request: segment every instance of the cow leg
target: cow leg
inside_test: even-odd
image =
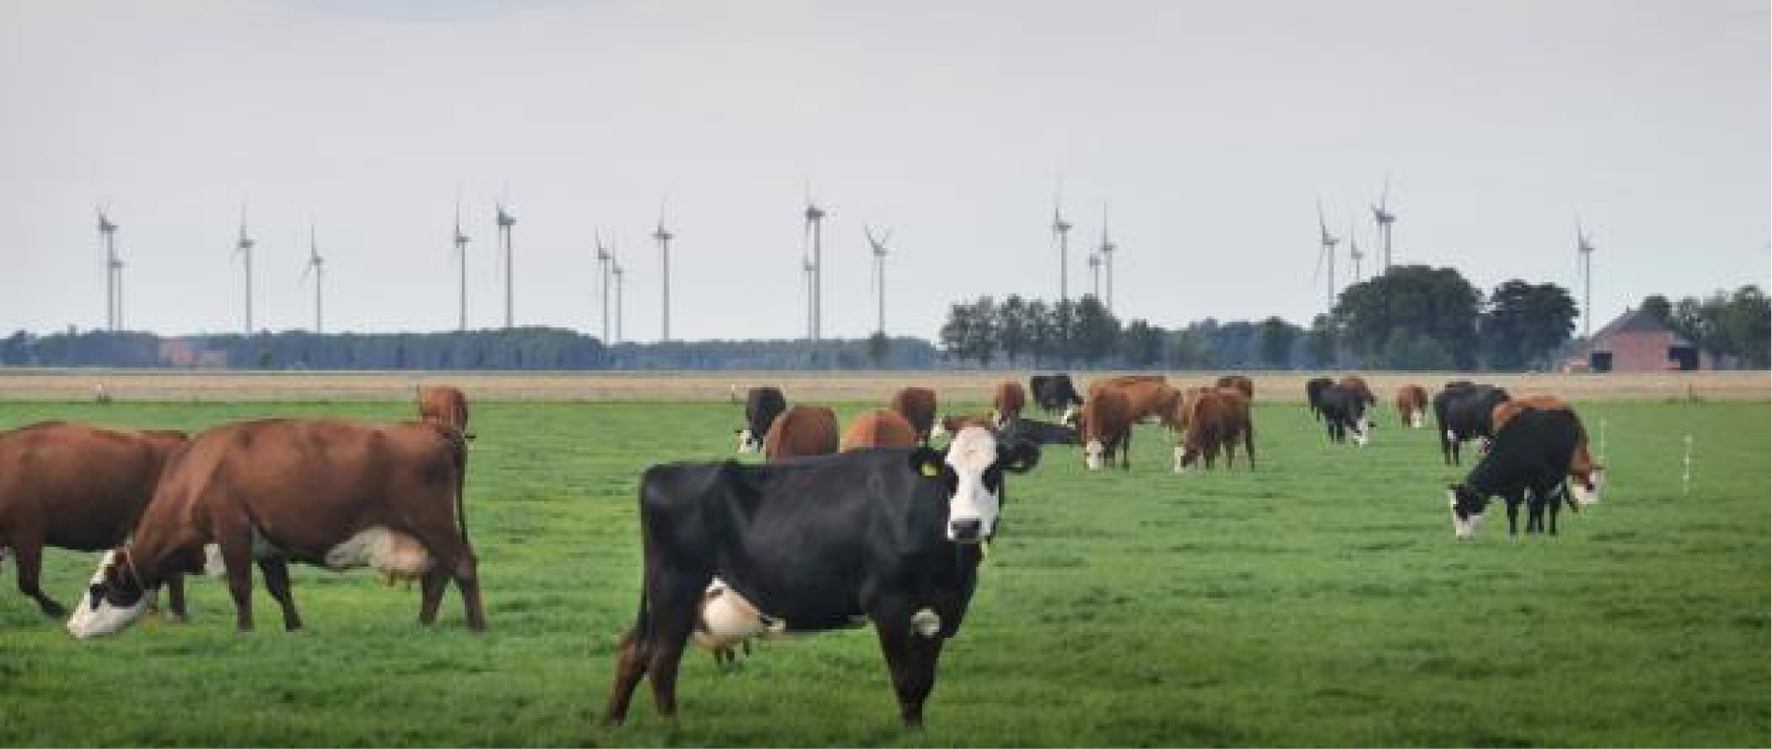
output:
[[[1520,501],[1518,497],[1508,496],[1505,500],[1506,508],[1509,524],[1509,533],[1510,537],[1517,535],[1517,518],[1518,508]]]
[[[421,625],[429,626],[435,623],[441,601],[450,578],[450,572],[439,564],[435,564],[421,576],[421,608],[419,619]]]
[[[251,593],[252,585],[252,555],[249,533],[229,534],[218,540],[225,568],[229,591],[236,607],[236,617],[237,629],[243,633],[253,630]]]
[[[1244,432],[1245,450],[1250,470],[1255,471],[1255,449],[1253,431],[1253,424],[1252,422]]]
[[[61,618],[67,615],[67,608],[47,596],[40,588],[40,581],[43,543],[40,534],[31,534],[27,533],[13,539],[14,548],[17,558],[17,582],[20,592],[34,600],[44,615],[53,618]]]
[[[414,534],[435,558],[435,568],[453,579],[463,598],[467,627],[474,632],[485,631],[486,625],[483,604],[477,578],[477,561],[472,550],[451,524],[443,531],[419,531]],[[421,595],[421,621],[424,621],[425,609],[431,593],[424,591]],[[427,574],[424,579],[425,590],[436,583]],[[440,602],[441,591],[435,594]],[[431,621],[434,621],[435,612],[433,608]]]
[[[1559,512],[1568,491],[1566,486],[1560,483],[1547,493],[1549,506],[1549,534],[1553,536],[1557,535],[1557,520]]]
[[[913,629],[909,606],[890,605],[877,608],[872,618],[899,704],[902,723],[909,728],[921,727],[924,704],[934,685],[936,664],[945,640],[940,635],[924,636]]]
[[[188,619],[186,605],[184,585],[184,574],[174,573],[169,576],[165,585],[168,591],[169,605],[168,619],[172,621],[183,622]]]
[[[605,724],[609,726],[620,726],[625,719],[634,692],[641,678],[645,676],[648,658],[651,653],[638,629],[631,629],[623,635],[617,649],[617,661],[609,698],[605,711]]]
[[[711,575],[698,584],[667,591],[656,599],[661,603],[652,613],[651,625],[650,661],[647,665],[656,710],[663,718],[674,719],[677,711],[676,682],[682,653],[693,630],[702,593]]]
[[[281,607],[285,629],[291,631],[299,630],[302,625],[294,604],[290,584],[287,562],[280,558],[267,558],[258,562],[268,591]]]

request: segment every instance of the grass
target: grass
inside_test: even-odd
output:
[[[1441,466],[1431,430],[1400,431],[1390,418],[1369,448],[1329,446],[1302,406],[1259,407],[1259,470],[1171,475],[1164,433],[1141,426],[1130,472],[1086,473],[1075,449],[1049,449],[1036,473],[1012,478],[1003,527],[961,635],[947,647],[923,732],[902,731],[872,633],[863,629],[762,644],[737,673],[720,674],[706,654],[691,650],[681,671],[679,724],[658,720],[643,686],[627,728],[598,726],[617,638],[633,619],[639,573],[633,482],[652,461],[728,456],[736,406],[681,403],[476,403],[468,495],[469,529],[481,558],[491,632],[467,634],[453,591],[435,630],[416,625],[417,591],[383,588],[371,573],[295,569],[295,590],[308,630],[281,633],[269,595],[256,596],[260,631],[236,635],[223,585],[194,581],[189,625],[144,624],[116,638],[77,643],[14,591],[8,564],[0,591],[0,745],[1128,745],[1674,745],[1765,746],[1769,739],[1768,405],[1604,402],[1582,408],[1591,432],[1605,419],[1610,488],[1602,504],[1562,518],[1562,537],[1508,539],[1498,511],[1473,542],[1453,541],[1443,486],[1461,473]],[[409,403],[0,404],[0,427],[53,417],[194,430],[224,420],[272,415],[407,418]],[[48,551],[46,589],[69,604],[92,570],[93,555]],[[1681,437],[1696,438],[1691,492],[1681,495]]]

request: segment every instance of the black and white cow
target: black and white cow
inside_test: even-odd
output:
[[[1444,464],[1459,465],[1461,460],[1461,447],[1463,442],[1479,438],[1490,439],[1493,435],[1491,416],[1494,406],[1511,398],[1506,390],[1495,386],[1471,383],[1467,381],[1453,381],[1433,397],[1433,408],[1436,418]]]
[[[1368,443],[1370,422],[1366,419],[1365,412],[1367,403],[1365,394],[1354,389],[1332,384],[1320,390],[1315,404],[1325,424],[1330,441],[1338,443],[1344,442],[1348,433],[1352,432],[1355,443],[1363,447]]]
[[[1582,430],[1573,412],[1566,409],[1528,409],[1520,410],[1496,435],[1489,450],[1463,482],[1448,487],[1455,537],[1464,538],[1475,534],[1490,496],[1500,495],[1506,500],[1510,536],[1515,534],[1518,503],[1526,501],[1529,509],[1527,533],[1544,530],[1544,509],[1548,503],[1550,510],[1549,534],[1556,535],[1558,510],[1568,496],[1564,482]]]
[[[736,431],[738,438],[737,451],[741,453],[760,451],[764,439],[777,415],[786,410],[787,404],[785,397],[779,388],[771,386],[749,388],[746,396],[745,409],[746,426]]]
[[[1068,373],[1067,374],[1033,375],[1030,379],[1030,387],[1035,403],[1049,415],[1062,410],[1067,410],[1083,403],[1083,399],[1076,389]]]
[[[1038,463],[1039,449],[1027,443],[1001,444],[988,428],[968,425],[956,434],[944,453],[925,448],[874,448],[763,465],[743,465],[735,461],[658,465],[641,476],[640,508],[644,579],[635,626],[622,638],[605,719],[611,725],[623,723],[639,680],[650,673],[657,711],[668,719],[676,713],[675,681],[684,645],[694,629],[705,592],[716,577],[783,632],[821,631],[872,621],[887,664],[905,725],[919,725],[944,641],[958,632],[976,584],[981,552],[997,530],[1007,471],[1024,472]]]
[[[1315,419],[1321,421],[1322,417],[1321,408],[1321,395],[1323,390],[1333,385],[1335,381],[1326,377],[1316,377],[1306,382],[1307,402]]]
[[[999,438],[1009,443],[1026,442],[1042,445],[1076,445],[1078,440],[1076,429],[1065,425],[1022,418],[1018,417],[1004,422],[997,431]]]

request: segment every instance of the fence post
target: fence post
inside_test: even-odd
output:
[[[1693,437],[1687,434],[1684,438],[1684,445],[1685,449],[1683,461],[1682,484],[1682,497],[1688,496],[1689,488],[1691,478],[1692,456]]]

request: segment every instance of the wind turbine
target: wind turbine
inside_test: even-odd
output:
[[[1354,266],[1355,283],[1363,281],[1362,268],[1362,260],[1365,254],[1360,251],[1357,241],[1357,221],[1350,220],[1350,229],[1348,235],[1350,247],[1350,258]]]
[[[511,236],[516,217],[508,210],[508,192],[498,200],[496,207],[497,216],[496,220],[505,263],[505,319],[504,328],[509,329],[514,327],[514,274]]]
[[[246,336],[251,337],[253,331],[252,314],[252,250],[256,242],[248,236],[246,224],[246,206],[243,201],[242,207],[238,238],[235,247],[235,253],[243,258],[244,282],[244,332]]]
[[[613,277],[615,299],[614,340],[618,342],[622,340],[623,300],[623,278],[625,274],[625,269],[617,258],[611,257],[611,273]]]
[[[665,228],[665,205],[662,200],[657,227],[652,235],[658,245],[660,256],[662,294],[661,313],[661,342],[670,340],[670,243],[675,236]]]
[[[1336,289],[1334,264],[1335,258],[1334,249],[1341,240],[1328,232],[1320,198],[1317,204],[1317,210],[1319,217],[1320,238],[1319,242],[1320,249],[1316,271],[1321,272],[1326,260],[1327,266],[1326,309],[1331,312],[1334,310]]]
[[[806,293],[806,334],[809,341],[815,339],[814,322],[816,314],[814,304],[814,276],[815,266],[812,259],[811,251],[809,247],[803,249],[801,267],[803,286]]]
[[[1382,251],[1382,273],[1388,273],[1392,263],[1392,234],[1391,225],[1396,221],[1396,215],[1388,211],[1388,198],[1389,176],[1387,172],[1380,202],[1371,207],[1378,232],[1378,238]]]
[[[125,330],[123,298],[123,273],[126,263],[119,257],[110,260],[110,268],[115,277],[115,330],[120,331]]]
[[[453,235],[453,242],[458,261],[460,277],[459,296],[459,317],[458,330],[465,333],[467,329],[467,246],[471,240],[462,230],[460,211],[460,198],[458,194],[456,205],[455,225]]]
[[[114,240],[118,225],[110,220],[105,207],[101,206],[95,208],[97,216],[97,225],[106,251],[106,329],[114,332],[120,328],[120,314],[117,309],[119,296],[117,289],[117,279],[120,262],[116,254]]]
[[[806,264],[809,277],[810,338],[815,342],[820,341],[822,334],[822,222],[827,213],[815,203],[808,189],[807,205],[804,212],[806,236],[810,252],[810,261]]]
[[[870,227],[864,225],[864,229],[874,261],[873,272],[877,306],[877,321],[876,332],[884,336],[884,305],[885,283],[884,273],[885,259],[888,254],[887,243],[891,236],[891,228],[886,229],[879,237],[875,236]]]
[[[610,302],[611,280],[610,265],[614,258],[611,246],[606,246],[599,230],[594,233],[595,240],[596,258],[598,262],[601,293],[602,312],[601,317],[601,339],[607,345],[611,343],[610,332]]]
[[[1087,262],[1091,272],[1092,280],[1092,290],[1091,295],[1095,297],[1098,301],[1101,299],[1101,267],[1103,263],[1102,256],[1097,252],[1093,252],[1088,255]]]
[[[1054,240],[1058,247],[1060,256],[1060,302],[1068,300],[1068,233],[1073,226],[1063,218],[1061,212],[1062,192],[1060,187],[1060,193],[1055,196],[1052,227]]]
[[[323,334],[323,296],[324,260],[317,252],[317,232],[313,221],[310,221],[310,256],[298,281],[298,285],[305,282],[311,271],[315,280],[315,319],[314,330],[315,334]]]
[[[1577,221],[1578,253],[1582,259],[1584,288],[1583,313],[1583,338],[1591,338],[1592,309],[1591,304],[1591,259],[1595,248],[1591,242],[1591,237],[1584,231],[1578,215]]]
[[[1113,263],[1114,255],[1118,249],[1117,245],[1110,240],[1109,236],[1107,214],[1107,207],[1104,203],[1103,210],[1102,239],[1099,251],[1102,263],[1105,267],[1106,275],[1106,292],[1105,303],[1107,310],[1111,313],[1113,309],[1114,288],[1113,281]]]

